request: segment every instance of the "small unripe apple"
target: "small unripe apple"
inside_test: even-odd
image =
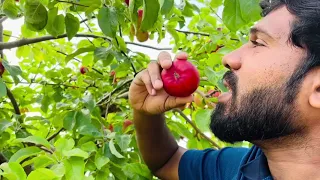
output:
[[[125,2],[129,7],[130,0],[125,0]]]
[[[112,133],[114,130],[113,125],[111,123],[108,128]]]
[[[196,105],[197,106],[201,108],[204,108],[205,104],[204,105],[203,99],[200,95],[196,93],[194,96],[194,102]]]
[[[141,9],[139,10],[138,11],[138,17],[141,18],[143,17],[143,10]]]
[[[116,73],[113,69],[110,73],[110,76],[113,76],[111,77],[115,76]]]
[[[123,130],[124,130],[129,126],[133,124],[133,122],[131,120],[127,119],[123,122]]]
[[[162,70],[161,75],[162,80],[164,89],[169,95],[177,97],[185,97],[189,96],[193,93],[195,92],[199,85],[200,81],[199,73],[195,66],[190,62],[185,59],[175,59],[177,60],[173,61],[172,66],[168,69],[166,69]]]
[[[83,65],[80,69],[80,73],[83,74],[87,73],[88,72],[88,68],[84,66]]]
[[[0,76],[2,76],[5,71],[5,69],[1,61],[0,64]]]

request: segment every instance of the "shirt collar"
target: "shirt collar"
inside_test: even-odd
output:
[[[243,175],[245,177],[248,179],[257,180],[270,179],[271,177],[271,175],[266,157],[260,148],[256,147],[253,147],[253,152],[251,151],[254,155],[255,156],[254,159],[251,155],[251,158],[248,159],[247,163],[243,164],[240,168],[240,171]]]

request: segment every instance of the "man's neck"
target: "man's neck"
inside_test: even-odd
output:
[[[283,140],[278,142],[275,148],[275,143],[261,143],[263,151],[267,158],[270,171],[275,180],[296,180],[305,179],[320,180],[320,136],[314,137],[316,136],[310,137],[301,139],[297,138],[295,144],[294,141],[290,141],[290,145]],[[279,143],[284,145],[279,147]]]

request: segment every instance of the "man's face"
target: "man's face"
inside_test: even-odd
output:
[[[286,101],[287,87],[287,83],[296,69],[298,68],[305,57],[305,51],[294,47],[288,39],[290,34],[292,24],[294,23],[295,17],[289,13],[285,6],[272,12],[261,20],[252,30],[250,34],[250,41],[238,49],[224,57],[223,64],[231,70],[225,76],[225,85],[230,89],[229,93],[224,94],[219,97],[219,102],[216,109],[212,114],[210,127],[213,133],[223,141],[234,142],[243,140],[254,141],[281,137],[295,134],[303,129],[302,123],[297,121],[301,118],[301,114],[297,107],[296,101],[290,102]],[[297,87],[296,91],[300,91]]]

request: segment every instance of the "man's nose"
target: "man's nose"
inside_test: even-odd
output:
[[[241,57],[239,52],[237,51],[239,50],[236,50],[224,56],[222,60],[223,65],[227,68],[231,70],[237,70],[241,68]]]

